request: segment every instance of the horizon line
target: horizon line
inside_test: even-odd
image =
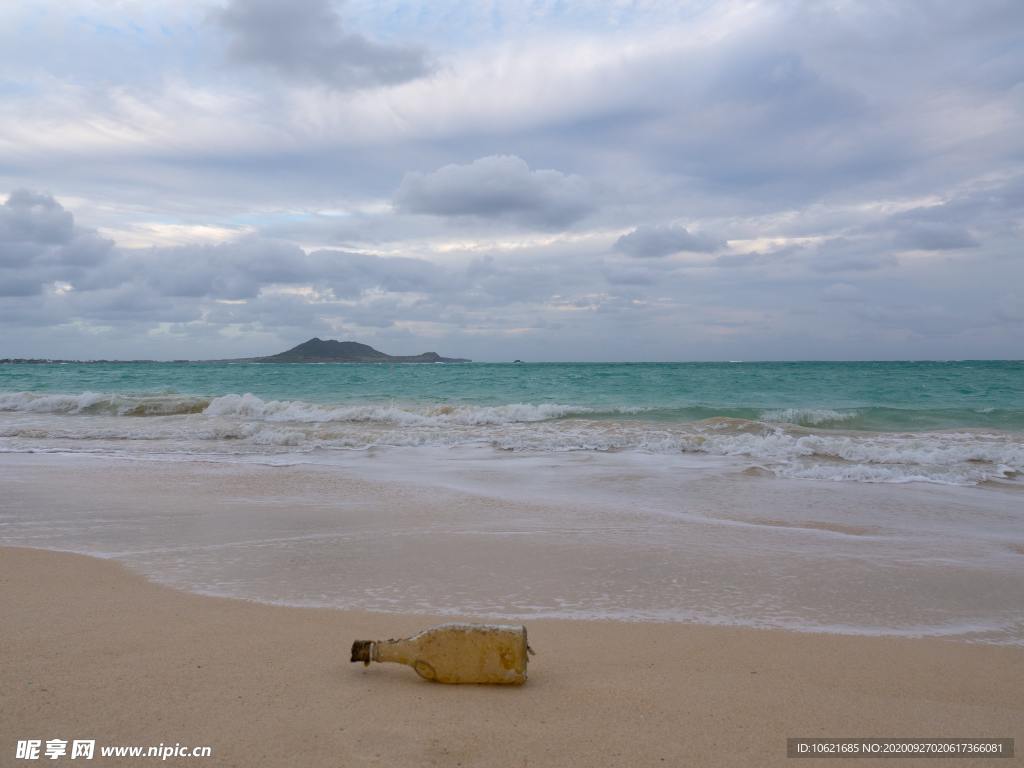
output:
[[[320,361],[258,362],[255,356],[251,358],[226,358],[194,359],[176,358],[164,359],[142,358],[117,359],[109,358],[92,358],[86,359],[1,357],[0,363],[5,365],[24,364],[40,365],[53,364],[94,364],[111,363],[134,364],[150,363],[167,364],[211,364],[298,365],[463,365],[482,364],[486,365],[543,364],[583,364],[588,365],[611,364],[633,365],[654,364],[751,364],[774,363],[955,363],[978,362],[1024,362],[1024,358],[890,358],[886,359],[822,358],[772,358],[743,360],[735,359],[621,360],[485,360],[470,360],[456,363],[438,362],[372,361]]]

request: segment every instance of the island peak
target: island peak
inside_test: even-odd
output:
[[[429,363],[459,363],[472,361],[462,358],[446,358],[433,351],[411,356],[393,356],[380,351],[368,345],[353,341],[323,340],[318,337],[314,337],[286,351],[274,355],[250,359],[252,362],[267,363],[310,363],[333,362],[364,363],[368,362]]]

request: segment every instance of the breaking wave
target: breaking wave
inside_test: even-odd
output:
[[[332,406],[313,404],[300,401],[266,401],[251,394],[232,394],[213,399],[203,412],[210,416],[239,416],[275,422],[375,422],[405,426],[452,425],[477,426],[542,421],[576,415],[594,414],[593,408],[555,404],[534,404],[522,403],[497,406],[465,406],[443,405],[420,408],[392,405],[358,405]]]
[[[201,413],[211,403],[208,398],[164,394],[152,395],[139,395],[86,392],[77,395],[55,394],[42,394],[27,392],[0,393],[0,411],[64,414],[105,414],[121,416],[159,416]]]
[[[1024,443],[1020,434],[992,429],[883,432],[861,429],[864,411],[817,408],[735,409],[724,416],[705,406],[671,411],[633,407],[609,408],[553,403],[514,403],[501,405],[378,403],[313,403],[296,400],[269,400],[247,393],[208,398],[177,394],[117,394],[86,392],[77,395],[21,392],[0,394],[0,451],[104,451],[217,455],[293,453],[395,446],[483,446],[509,451],[633,451],[662,454],[701,454],[730,458],[781,477],[858,482],[924,482],[971,485],[987,481],[1013,481],[1024,472]]]
[[[838,425],[853,421],[858,418],[859,414],[856,410],[839,411],[830,409],[814,409],[788,408],[784,409],[764,411],[761,415],[763,421],[788,423],[805,426],[821,426]]]

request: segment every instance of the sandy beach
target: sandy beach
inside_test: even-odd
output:
[[[527,685],[520,688],[442,686],[425,682],[405,667],[349,664],[350,640],[400,636],[432,623],[432,617],[281,607],[190,594],[153,584],[115,563],[77,555],[5,547],[1,550],[0,699],[1,765],[28,763],[12,760],[16,739],[89,738],[100,744],[164,744],[211,745],[214,757],[167,762],[225,766],[421,766],[783,765],[789,736],[1007,736],[1020,738],[1024,712],[1024,649],[932,640],[848,637],[672,624],[540,620],[527,623],[536,655]],[[133,760],[119,757],[109,765],[130,765]],[[941,765],[979,763],[949,759]],[[933,764],[909,759],[900,765]]]

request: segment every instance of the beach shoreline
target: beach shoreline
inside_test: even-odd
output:
[[[351,640],[401,636],[449,618],[271,606],[242,600],[198,596],[155,584],[119,564],[85,556],[17,548],[1,548],[0,561],[4,621],[0,625],[2,703],[0,764],[11,764],[17,739],[95,739],[98,744],[180,744],[212,746],[212,758],[176,761],[222,766],[337,765],[784,765],[787,736],[967,736],[1018,737],[1024,717],[1024,649],[939,640],[855,637],[680,624],[547,620],[526,622],[536,651],[527,685],[516,689],[431,685],[404,667],[352,665],[347,658]],[[133,765],[130,758],[118,758],[110,765]]]
[[[695,623],[873,636],[942,637],[1024,646],[1024,562],[1015,546],[1023,543],[1014,490],[787,480],[748,474],[734,465],[685,456],[661,457],[626,454],[511,454],[490,450],[383,449],[370,453],[326,456],[332,463],[263,464],[191,457],[118,458],[107,455],[4,454],[0,459],[0,484],[5,488],[0,544],[80,553],[118,560],[153,581],[200,594],[250,599],[272,604],[428,615],[470,614],[491,620],[580,619]]]

